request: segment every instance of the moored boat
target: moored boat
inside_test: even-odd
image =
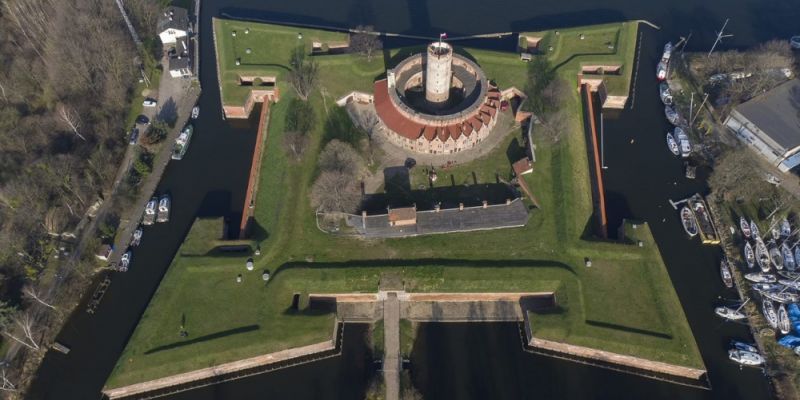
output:
[[[727,307],[720,306],[715,308],[715,314],[725,319],[734,320],[741,320],[746,318],[746,315],[739,310]]]
[[[777,271],[778,275],[786,279],[790,280],[794,280],[800,278],[800,273],[786,270],[782,270],[784,271]]]
[[[197,119],[199,116],[199,110],[200,112],[199,106],[195,106],[192,108],[191,115],[191,119]]]
[[[794,303],[800,301],[800,296],[796,293],[783,290],[777,291],[767,291],[760,293],[765,297],[779,303]]]
[[[663,49],[662,58],[662,60],[666,60],[669,61],[671,57],[672,49],[673,51],[673,46],[671,42],[667,42],[669,43],[666,43]]]
[[[758,292],[766,292],[771,291],[780,290],[784,287],[782,285],[774,283],[754,283],[750,286]]]
[[[800,280],[799,282],[796,278],[794,279],[780,279],[779,278],[778,283],[782,285],[790,288],[796,290],[800,290]]]
[[[668,132],[666,135],[666,138],[669,150],[675,155],[680,155],[680,150],[678,144],[672,134]]]
[[[771,300],[767,299],[763,299],[762,304],[762,311],[764,316],[768,323],[773,329],[777,327],[778,319],[777,314],[775,310],[774,305]]]
[[[171,205],[171,201],[169,195],[165,194],[160,197],[158,205],[158,209],[156,221],[160,223],[168,222],[169,218]]]
[[[137,227],[134,232],[133,231],[132,238],[130,244],[130,246],[135,247],[139,245],[141,241],[141,239],[143,235],[143,230],[141,227]]]
[[[681,210],[681,221],[684,229],[690,238],[696,236],[698,232],[697,223],[694,215],[688,207],[684,206]]]
[[[154,224],[156,219],[156,210],[158,201],[158,197],[153,197],[147,202],[142,222],[142,224],[148,226]]]
[[[666,107],[665,105],[665,115],[667,119],[671,124],[676,126],[680,125],[681,118],[680,117],[679,113],[671,106],[667,105]]]
[[[739,341],[734,340],[730,342],[734,348],[740,350],[755,353],[759,353],[759,351],[754,345],[746,343]]]
[[[769,254],[771,261],[772,265],[778,270],[783,270],[783,257],[777,245],[774,241],[770,241],[768,245],[769,250]]]
[[[800,50],[800,35],[796,35],[798,36],[792,36],[790,39],[790,46],[791,48],[796,50]]]
[[[117,270],[121,272],[125,272],[129,269],[130,263],[132,259],[132,252],[129,250],[122,255]]]
[[[720,263],[720,274],[723,282],[727,288],[733,288],[733,279],[730,268],[728,264],[727,260],[723,259]]]
[[[670,91],[669,84],[666,82],[661,82],[659,85],[659,93],[662,103],[666,105],[672,105],[673,103],[673,98]]]
[[[750,225],[751,230],[751,234],[753,238],[759,238],[760,236],[760,231],[757,225],[754,220],[751,220]]]
[[[755,262],[755,256],[753,251],[752,246],[749,242],[746,242],[744,248],[744,257],[746,262],[749,269],[753,269]]]
[[[187,124],[180,133],[175,142],[171,158],[174,160],[181,160],[184,156],[188,148],[193,132],[193,128],[192,124]]]
[[[762,239],[757,237],[756,242],[755,254],[756,260],[760,268],[764,272],[768,272],[770,269],[770,265],[771,263],[768,250]]]
[[[666,80],[667,76],[668,63],[666,61],[662,60],[658,63],[656,70],[656,76],[659,81],[663,81]]]
[[[790,268],[786,268],[793,272],[797,267],[800,260],[800,247],[797,243],[793,246],[794,248],[794,258],[795,262],[794,269]]]
[[[780,304],[778,308],[778,328],[783,335],[788,334],[791,330],[792,325],[788,315],[788,313],[784,304]]]
[[[759,354],[751,352],[741,350],[737,349],[730,349],[729,352],[729,359],[741,365],[750,366],[758,366],[764,363],[764,358]]]
[[[790,235],[792,230],[789,222],[788,219],[783,219],[783,220],[780,227],[780,236],[784,238],[786,238]]]
[[[691,153],[691,144],[688,137],[682,128],[676,127],[673,134],[674,137],[678,142],[680,149],[680,153],[683,158],[687,158]]]
[[[748,240],[751,236],[751,231],[750,226],[746,219],[744,217],[740,217],[740,228],[743,236]]]
[[[784,267],[790,270],[794,270],[796,266],[796,261],[793,255],[792,251],[785,241],[781,246],[781,252],[783,257],[783,261]]]
[[[762,273],[749,273],[744,275],[745,279],[751,282],[758,283],[774,283],[778,281],[775,275]]]

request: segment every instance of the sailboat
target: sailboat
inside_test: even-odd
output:
[[[792,251],[785,241],[781,246],[781,250],[783,258],[784,263],[784,267],[790,270],[794,270],[796,267],[796,261],[793,255]]]
[[[760,354],[741,350],[735,349],[730,349],[729,352],[729,359],[739,364],[747,366],[758,366],[764,363],[765,361],[763,357]]]
[[[777,245],[774,240],[771,240],[769,246],[768,245],[769,251],[769,255],[773,266],[778,270],[782,270],[784,265],[783,261],[783,257]]]
[[[672,105],[673,103],[673,98],[670,91],[669,84],[666,82],[661,82],[659,86],[659,94],[662,102],[666,105]]]
[[[737,321],[735,320],[741,320],[746,318],[746,315],[742,312],[740,310],[727,307],[720,306],[715,308],[715,313],[719,316],[725,319]]]
[[[756,260],[759,266],[763,272],[769,272],[770,268],[770,258],[769,253],[766,246],[761,238],[756,237],[756,245],[755,252]]]
[[[787,310],[784,304],[780,304],[778,311],[778,328],[783,335],[788,334],[791,330],[792,325],[789,319]]]
[[[666,138],[669,150],[675,155],[680,155],[680,150],[678,144],[672,134],[668,132],[666,135]]]
[[[780,236],[784,238],[786,238],[790,236],[792,231],[791,226],[787,219],[783,219],[783,220],[780,227]]]
[[[771,300],[765,298],[762,302],[762,310],[765,317],[768,323],[773,329],[777,328],[778,322],[778,317],[773,304]]]
[[[748,281],[756,283],[776,283],[777,279],[775,275],[762,273],[748,273],[743,277]]]
[[[681,210],[681,219],[684,229],[690,238],[696,236],[698,232],[697,222],[694,215],[688,207],[684,206]]]
[[[752,237],[757,239],[758,238],[760,237],[760,232],[758,227],[754,220],[751,220],[750,225],[751,233]]]
[[[744,217],[740,217],[740,228],[743,235],[746,239],[750,239],[751,237],[751,231],[749,223],[747,221]]]
[[[733,288],[733,279],[729,265],[726,259],[723,259],[720,264],[720,274],[723,282],[727,288]]]
[[[667,105],[666,107],[665,105],[665,115],[667,119],[671,124],[676,126],[680,125],[681,118],[678,112],[671,106]]]
[[[755,263],[755,257],[754,252],[752,246],[750,242],[746,242],[744,249],[744,257],[746,261],[748,268],[751,269],[754,267]]]

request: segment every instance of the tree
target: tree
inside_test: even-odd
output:
[[[289,155],[299,161],[304,153],[308,143],[308,136],[306,133],[297,131],[289,131],[284,133],[283,141],[284,147]]]
[[[350,35],[350,43],[349,43],[351,51],[361,54],[366,56],[368,63],[372,60],[373,53],[382,49],[382,42],[377,32],[375,32],[372,26],[359,25],[355,28],[355,32]]]
[[[316,125],[316,115],[313,107],[311,103],[294,98],[290,101],[285,119],[285,129],[288,131],[296,131],[304,134],[313,130]]]
[[[39,289],[32,285],[28,285],[23,291],[23,293],[27,298],[31,299],[44,306],[53,310],[57,309],[55,306],[43,300],[44,295],[39,292]]]
[[[320,170],[325,171],[331,171],[340,172],[354,179],[363,171],[363,160],[359,154],[348,144],[335,139],[327,144],[319,156],[318,163]]]
[[[169,125],[164,121],[159,119],[155,119],[152,123],[145,135],[145,144],[155,144],[160,142],[166,138],[169,130]]]
[[[570,120],[569,113],[564,110],[558,110],[553,112],[548,113],[545,118],[540,118],[540,131],[554,143],[559,141],[563,136],[571,131],[569,124]]]
[[[2,379],[2,384],[0,387],[0,391],[9,392],[17,392],[16,385],[12,383],[7,374],[6,369],[7,368],[3,368],[0,372],[0,376]]]
[[[341,171],[334,170],[330,171],[323,171],[312,186],[311,197],[311,203],[319,212],[336,212],[355,213],[358,209],[360,205],[361,193],[358,183],[353,176]]]
[[[708,181],[712,193],[727,200],[748,199],[758,199],[774,192],[774,188],[765,179],[764,170],[760,168],[752,153],[744,147],[730,148],[716,159],[714,167]]]
[[[524,90],[527,97],[526,108],[538,116],[545,111],[545,101],[542,95],[545,89],[550,85],[552,81],[556,79],[556,75],[548,60],[543,56],[536,56],[528,63],[527,80],[526,85]]]
[[[28,312],[21,312],[11,317],[9,322],[6,323],[2,328],[2,334],[20,344],[32,350],[39,350],[40,348],[38,341],[34,338],[35,324],[34,318]],[[22,333],[21,336],[13,331],[16,330]]]
[[[78,131],[81,123],[79,118],[77,114],[69,107],[63,104],[59,104],[57,107],[57,112],[58,116],[65,125],[77,136],[84,141],[87,139]]]
[[[318,84],[318,64],[312,59],[306,57],[304,46],[295,47],[290,60],[290,70],[288,76],[289,82],[301,100],[307,101],[310,95]]]

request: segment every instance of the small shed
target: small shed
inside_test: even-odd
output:
[[[97,259],[104,261],[108,261],[108,260],[111,256],[113,253],[113,248],[112,246],[107,244],[102,244],[95,255]]]
[[[515,162],[512,167],[514,172],[517,177],[519,177],[523,175],[528,174],[533,172],[533,167],[531,162],[529,158],[525,157]]]
[[[417,223],[416,206],[412,207],[405,207],[401,208],[389,209],[388,218],[390,226],[403,226],[414,225]]]

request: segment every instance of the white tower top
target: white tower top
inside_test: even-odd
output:
[[[451,86],[452,74],[451,70],[453,53],[452,48],[449,44],[442,42],[434,42],[429,45],[427,50],[425,84],[426,100],[432,103],[445,103],[448,99]]]

